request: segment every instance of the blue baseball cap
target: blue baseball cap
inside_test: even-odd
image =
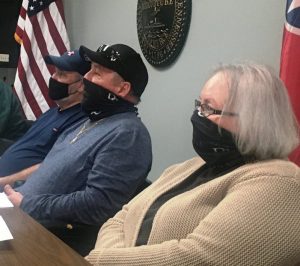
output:
[[[75,49],[77,50],[69,51],[65,52],[63,55],[59,56],[48,55],[44,57],[45,62],[48,64],[56,66],[59,69],[65,71],[74,71],[80,73],[81,75],[85,75],[90,69],[91,67],[91,63],[83,59],[82,58],[79,53],[79,50]]]

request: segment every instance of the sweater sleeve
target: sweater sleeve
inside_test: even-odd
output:
[[[123,227],[123,223],[127,213],[127,205],[125,205],[114,217],[110,219],[102,226],[100,231],[99,232],[98,239],[102,239],[104,241],[97,241],[95,247],[97,249],[108,247],[113,248],[121,248],[125,247],[124,236]]]
[[[293,179],[275,176],[262,176],[252,179],[240,181],[230,188],[223,200],[203,219],[194,230],[183,239],[175,239],[163,242],[159,244],[124,248],[115,244],[111,247],[103,248],[96,247],[87,257],[88,261],[94,265],[166,265],[294,265],[300,261],[299,249],[300,237],[299,217],[300,205],[300,186]],[[104,228],[102,233],[103,235],[108,228]]]

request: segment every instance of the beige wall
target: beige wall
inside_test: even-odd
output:
[[[162,70],[157,70],[147,63],[150,79],[139,108],[142,119],[147,126],[152,137],[154,158],[152,170],[149,176],[152,180],[156,179],[164,168],[174,163],[180,162],[195,155],[191,142],[192,129],[190,119],[193,109],[193,101],[199,94],[200,89],[211,68],[221,62],[227,63],[232,61],[249,60],[269,64],[278,70],[279,67],[281,42],[285,5],[285,0],[216,0],[194,0],[190,30],[185,47],[177,61],[172,67]],[[81,43],[95,50],[102,42],[111,44],[122,42],[130,45],[140,52],[136,29],[136,0],[64,0],[67,25],[71,41],[72,48],[78,47]]]

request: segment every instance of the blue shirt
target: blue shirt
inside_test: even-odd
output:
[[[32,174],[22,186],[17,189],[24,195],[20,207],[38,221],[54,225],[62,223],[80,223],[94,225],[100,225],[115,214],[132,196],[139,184],[143,182],[151,168],[152,160],[151,140],[148,131],[136,114],[132,112],[127,112],[114,115],[95,122],[88,120],[84,123],[80,122],[67,130],[61,135],[37,171]]]
[[[58,107],[52,108],[40,116],[34,123],[26,133],[26,134],[10,147],[5,152],[0,158],[0,176],[4,176],[12,174],[34,165],[42,162],[50,150],[60,134],[67,128],[76,122],[81,120],[87,116],[81,111],[81,105],[77,104],[61,112]]]

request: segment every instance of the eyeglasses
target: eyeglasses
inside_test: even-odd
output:
[[[213,108],[206,104],[205,103],[203,104],[198,100],[196,98],[195,103],[195,111],[196,109],[198,111],[198,115],[203,117],[207,117],[211,115],[223,115],[234,116],[238,116],[238,114],[236,113],[213,109]]]

